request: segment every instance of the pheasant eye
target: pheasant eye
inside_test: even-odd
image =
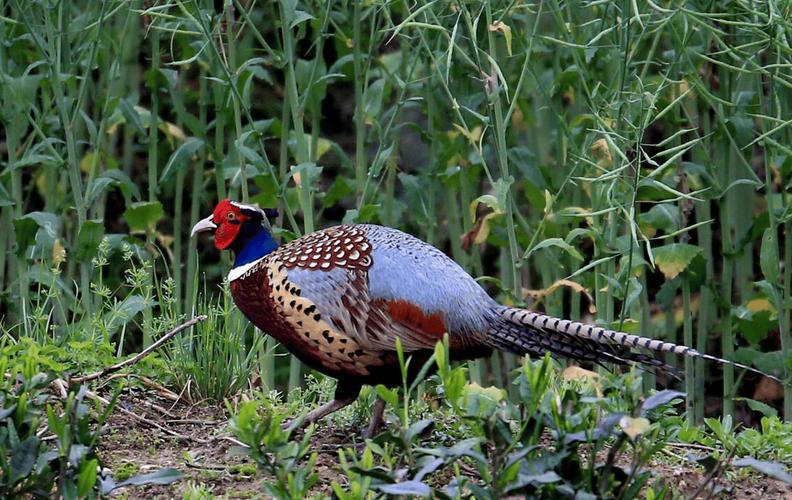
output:
[[[226,216],[226,217],[228,221],[232,222],[236,220],[236,214],[232,212],[228,212]]]

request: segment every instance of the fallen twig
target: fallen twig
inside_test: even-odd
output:
[[[207,319],[207,315],[199,315],[186,322],[179,325],[164,335],[150,346],[134,356],[128,359],[94,373],[82,376],[75,377],[71,377],[69,383],[82,383],[96,379],[119,370],[127,366],[135,364],[179,333]]]
[[[179,395],[170,390],[158,383],[145,376],[133,373],[121,373],[112,375],[103,381],[102,385],[105,385],[109,382],[115,379],[132,377],[138,380],[142,383],[158,391],[160,396],[175,402],[179,401]]]

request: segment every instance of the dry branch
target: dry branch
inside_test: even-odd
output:
[[[69,383],[82,383],[96,379],[119,370],[127,366],[134,365],[179,333],[207,319],[207,315],[199,315],[186,322],[179,325],[164,335],[150,346],[131,358],[128,359],[94,373],[82,376],[75,377],[71,377]]]

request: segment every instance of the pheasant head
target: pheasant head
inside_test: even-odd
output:
[[[190,235],[194,236],[200,232],[212,232],[215,237],[215,246],[220,250],[232,250],[235,254],[235,266],[243,265],[261,258],[278,247],[272,236],[272,231],[269,218],[277,216],[277,211],[273,209],[262,209],[256,206],[225,199],[217,204],[212,214],[196,223]]]

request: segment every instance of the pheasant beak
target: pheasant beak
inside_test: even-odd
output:
[[[217,228],[217,225],[213,221],[213,215],[211,215],[206,218],[201,220],[194,225],[191,232],[191,237],[194,237],[197,233],[206,231],[210,231],[214,232]]]

